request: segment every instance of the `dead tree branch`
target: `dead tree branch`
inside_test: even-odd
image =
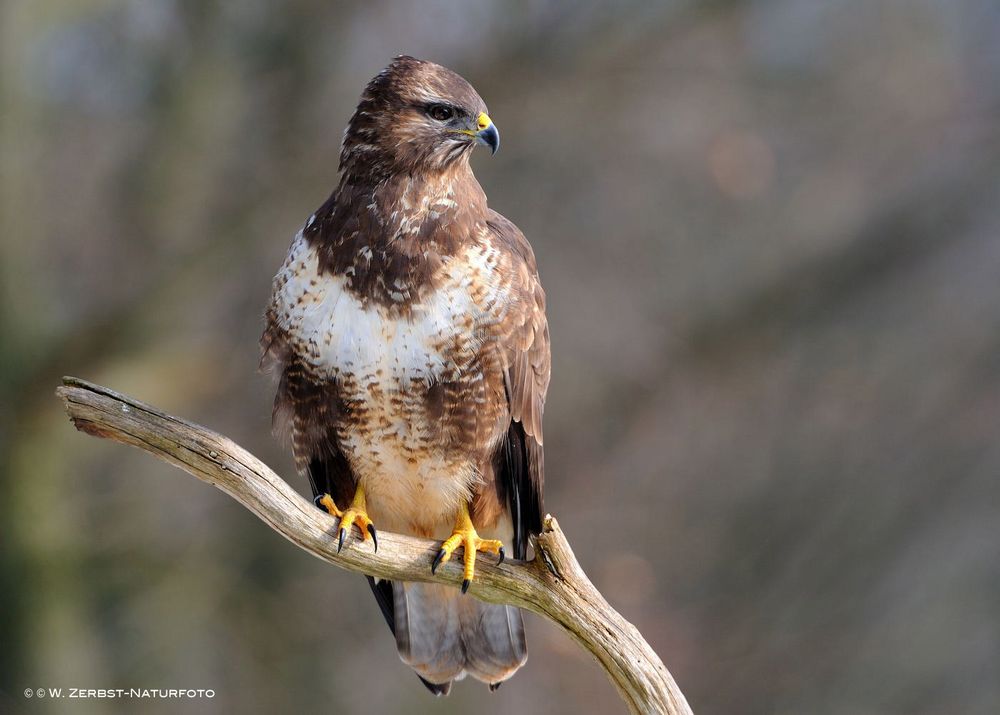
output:
[[[433,576],[429,568],[439,546],[433,541],[379,531],[379,552],[374,553],[370,541],[353,540],[339,555],[336,550],[336,520],[313,506],[260,460],[227,438],[198,425],[170,415],[104,387],[68,376],[57,390],[76,428],[88,434],[136,446],[227,493],[285,538],[316,557],[347,570],[393,580],[437,582],[458,586],[462,579],[460,562],[448,563]],[[480,559],[470,594],[486,602],[510,604],[533,611],[554,622],[597,659],[633,713],[691,714],[690,708],[669,672],[635,627],[614,610],[585,576],[555,519],[548,515],[536,544],[536,558],[530,562],[507,561],[499,566]]]

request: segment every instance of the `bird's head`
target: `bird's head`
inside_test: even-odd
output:
[[[453,71],[431,62],[400,55],[368,84],[345,133],[341,155],[342,171],[355,167],[368,171],[405,172],[414,173],[440,171],[467,160],[475,145],[488,146],[494,154],[499,146],[499,134],[488,115],[485,103],[469,83]]]

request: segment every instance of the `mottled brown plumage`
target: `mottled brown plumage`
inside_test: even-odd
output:
[[[314,494],[328,493],[342,507],[360,487],[367,497],[367,513],[380,528],[443,539],[447,536],[465,504],[477,532],[513,541],[515,557],[524,559],[530,535],[540,530],[542,509],[542,414],[550,367],[545,301],[530,246],[515,225],[487,207],[486,198],[468,163],[475,143],[497,144],[498,135],[487,118],[485,104],[465,80],[441,66],[401,56],[368,84],[344,136],[339,186],[299,232],[276,279],[262,342],[265,358],[281,374],[274,410],[276,427],[289,435],[298,468],[309,475]],[[526,658],[519,612],[464,599],[453,589],[370,582],[402,654],[435,693],[447,692],[451,681],[467,673],[495,685],[510,676]]]

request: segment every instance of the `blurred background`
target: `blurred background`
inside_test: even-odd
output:
[[[623,708],[598,666],[553,626],[529,617],[530,664],[497,694],[465,681],[445,700],[432,699],[403,665],[364,580],[324,565],[281,539],[228,497],[140,452],[75,433],[52,393],[64,373],[98,381],[230,435],[309,492],[269,430],[272,383],[256,369],[263,310],[292,234],[336,185],[338,144],[361,88],[397,53],[446,63],[478,87],[504,137],[501,153],[472,160],[492,206],[516,222],[533,243],[548,298],[554,360],[546,417],[547,499],[596,585],[643,632],[675,676],[697,713],[1000,713],[1000,9],[995,0],[782,0],[695,2],[189,2],[165,0],[12,0],[2,5],[2,108],[0,112],[0,711],[46,712],[609,713]],[[25,700],[24,687],[212,688],[215,699],[165,702]]]

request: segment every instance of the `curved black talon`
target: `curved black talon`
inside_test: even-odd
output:
[[[432,564],[432,574],[435,574],[437,568],[440,564],[445,555],[445,550],[442,548],[438,553],[434,560]]]
[[[367,529],[372,538],[374,547],[374,551],[377,553],[378,547],[377,534],[374,525],[369,523]]]
[[[503,680],[499,682],[491,683],[489,685],[489,689],[491,692],[495,692],[503,684]]]
[[[499,567],[504,561],[505,557],[505,553],[504,549],[501,545],[499,548],[499,556],[497,564]],[[496,683],[497,687],[499,687],[499,683]],[[491,688],[492,690],[492,685]]]
[[[344,543],[345,537],[345,529],[340,527],[339,534],[339,538],[337,552],[340,553]]]
[[[325,512],[327,512],[326,508],[321,502],[325,495],[324,494],[320,494],[315,496],[313,500],[313,504],[318,508]]]
[[[466,594],[471,583],[472,582],[468,579],[464,579],[463,581],[461,590],[463,594]]]

